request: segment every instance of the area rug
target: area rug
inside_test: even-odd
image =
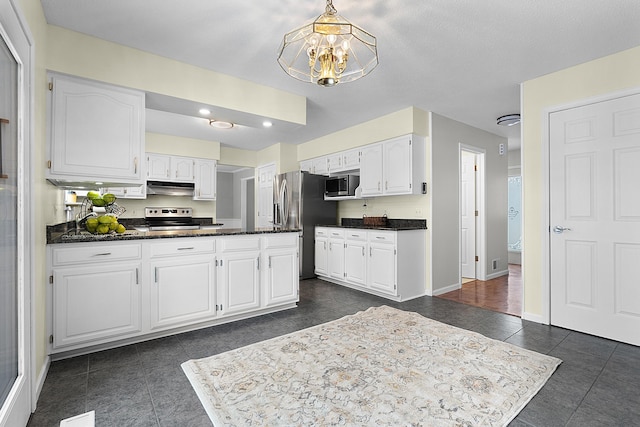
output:
[[[503,426],[508,424],[540,389],[562,360],[524,349],[426,318],[418,314],[383,306],[373,308],[337,320],[207,358],[184,362],[182,367],[215,426],[321,426],[336,425],[417,426]]]

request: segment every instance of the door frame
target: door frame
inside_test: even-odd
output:
[[[480,260],[476,265],[476,280],[487,281],[486,238],[485,187],[485,164],[486,150],[478,147],[462,143],[458,143],[458,204],[461,196],[461,181],[460,177],[461,171],[461,164],[462,150],[476,154],[476,163],[479,169],[476,178],[476,207],[479,213],[476,219],[476,254]],[[459,286],[462,286],[461,280],[462,274],[460,249],[462,218],[460,206],[458,205],[458,270]]]
[[[551,324],[551,206],[550,199],[551,195],[550,186],[550,128],[549,123],[551,114],[565,110],[572,109],[636,94],[640,94],[640,87],[633,88],[590,97],[554,106],[544,109],[542,115],[542,154],[541,163],[543,184],[542,182],[543,193],[541,199],[541,204],[543,223],[541,229],[542,255],[541,264],[542,270],[541,281],[541,305],[542,309],[541,320],[545,324]],[[527,246],[523,237],[523,259]],[[523,181],[523,193],[524,191],[524,179]],[[523,226],[525,219],[523,215]]]
[[[35,408],[38,392],[35,361],[35,332],[33,328],[36,323],[34,304],[35,287],[33,277],[35,253],[34,234],[35,214],[33,208],[33,153],[32,144],[34,108],[34,42],[25,18],[14,0],[0,3],[0,32],[2,37],[14,56],[18,58],[19,69],[18,78],[18,145],[17,149],[18,163],[17,257],[18,303],[18,376],[5,402],[0,402],[0,425],[24,425]]]

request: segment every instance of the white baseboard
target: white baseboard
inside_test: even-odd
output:
[[[35,403],[34,408],[36,406],[47,376],[49,368],[50,368],[51,360],[50,356],[47,356],[44,362],[40,371],[40,374],[36,380],[35,384],[35,388],[34,403]]]
[[[434,291],[433,292],[433,296],[437,296],[452,291],[457,290],[461,288],[461,284],[459,283],[454,283],[454,284],[446,286],[447,287],[440,288]]]
[[[522,319],[525,320],[537,323],[544,324],[548,324],[541,315],[524,312],[522,315]]]
[[[494,279],[498,277],[504,276],[509,274],[508,268],[507,270],[504,270],[492,273],[488,275],[487,275],[485,280],[490,280]]]

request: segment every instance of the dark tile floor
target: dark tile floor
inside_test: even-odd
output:
[[[96,426],[211,426],[210,421],[180,367],[181,363],[189,359],[205,357],[339,318],[373,306],[386,305],[420,313],[424,316],[560,358],[564,361],[553,376],[510,425],[515,426],[640,426],[640,348],[567,330],[524,321],[516,317],[442,299],[426,297],[402,303],[396,303],[318,280],[301,281],[301,298],[299,308],[260,317],[55,362],[51,366],[35,412],[29,423],[29,427],[58,426],[61,419],[92,410],[96,410]]]

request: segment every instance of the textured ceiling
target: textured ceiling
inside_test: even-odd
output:
[[[285,74],[276,61],[278,47],[284,34],[321,14],[326,6],[322,0],[233,0],[191,0],[184,2],[165,0],[41,0],[48,23],[287,91],[307,97],[307,126],[264,129],[253,125],[226,131],[213,130],[203,120],[172,112],[149,110],[147,129],[151,131],[218,141],[226,145],[249,149],[260,149],[276,142],[301,143],[410,106],[437,113],[505,137],[519,138],[520,126],[500,127],[495,124],[497,116],[520,111],[520,82],[640,45],[640,0],[574,0],[552,1],[484,0],[417,0],[412,2],[396,0],[333,0],[338,13],[377,36],[380,64],[370,75],[355,82],[324,88],[295,80]]]

